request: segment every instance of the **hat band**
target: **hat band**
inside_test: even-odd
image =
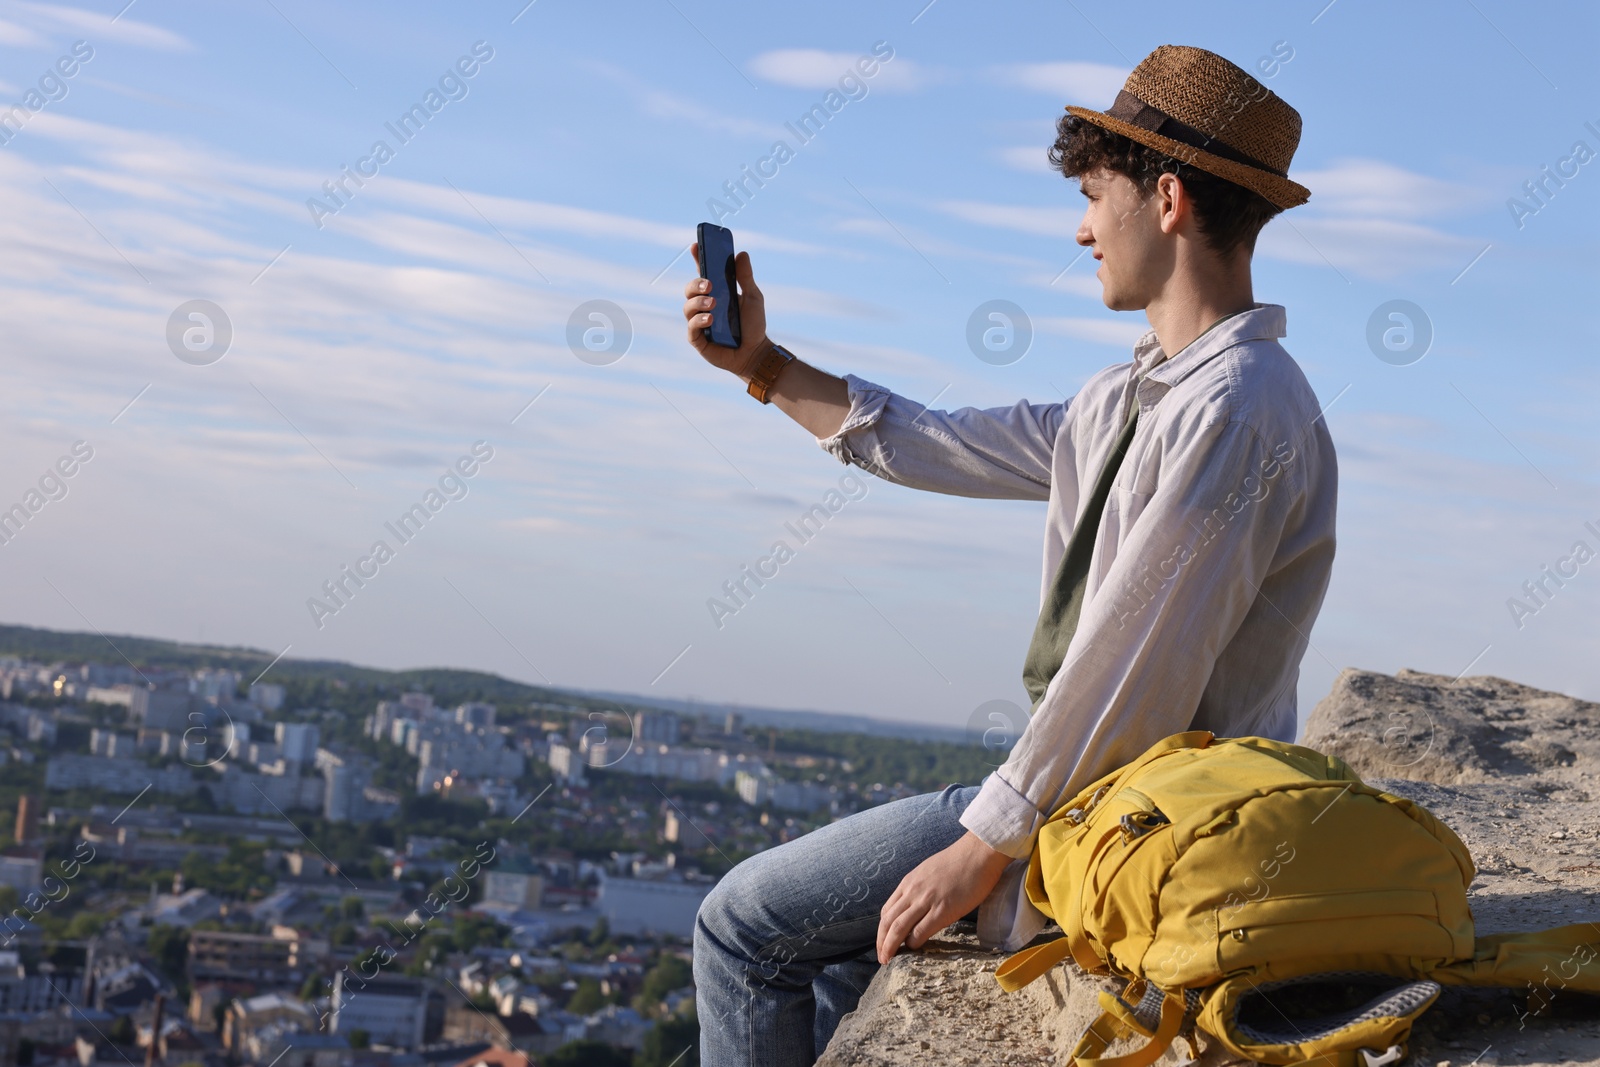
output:
[[[1286,172],[1272,167],[1222,142],[1152,106],[1125,90],[1120,90],[1114,103],[1107,113],[1111,117],[1228,160],[1255,168],[1280,177],[1287,177]]]

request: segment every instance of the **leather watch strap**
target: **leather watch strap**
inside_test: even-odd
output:
[[[770,403],[769,394],[782,370],[795,358],[789,351],[773,341],[767,350],[756,363],[751,373],[748,384],[748,393],[763,404]]]

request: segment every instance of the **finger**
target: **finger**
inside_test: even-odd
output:
[[[891,923],[885,940],[886,951],[880,951],[880,962],[887,963],[906,942],[907,936],[925,912],[925,906],[920,903],[911,903],[898,914]]]
[[[687,336],[690,344],[699,352],[704,354],[711,343],[704,331],[710,328],[711,320],[711,315],[702,313],[688,316]]]
[[[890,896],[885,902],[884,909],[888,908],[899,903],[907,894],[907,885],[910,875],[903,877],[892,892]]]
[[[880,914],[880,920],[875,939],[875,949],[876,955],[880,962],[883,962],[886,942],[889,927],[892,921],[893,915],[891,908],[891,903],[886,903]]]
[[[909,932],[906,941],[907,946],[914,949],[921,948],[930,938],[944,929],[949,923],[944,914],[944,909],[937,906],[930,906]]]
[[[896,914],[902,909],[912,890],[911,883],[913,872],[908,872],[897,884],[895,888],[880,909],[880,915],[889,916]],[[886,927],[886,922],[879,925],[881,929]]]
[[[691,297],[709,291],[709,283],[705,278],[694,277],[685,286],[685,297]],[[698,245],[696,241],[690,245],[690,255],[697,265],[698,271]]]
[[[880,962],[885,962],[892,957],[903,942],[908,931],[915,923],[922,910],[914,888],[908,889],[904,879],[890,904],[886,904],[881,915],[879,933],[879,952]]]
[[[753,270],[748,252],[739,252],[736,257],[736,277],[742,293],[758,301],[762,300],[762,294],[753,277]]]
[[[895,922],[905,907],[905,897],[898,888],[895,893],[884,906],[880,913],[880,922],[877,935],[876,948],[880,962],[886,962],[896,946],[890,943],[891,931]]]

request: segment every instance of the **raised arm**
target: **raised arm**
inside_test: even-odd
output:
[[[841,378],[818,369],[797,358],[783,366],[768,395],[772,403],[812,434],[829,453],[885,479],[916,488],[971,497],[1044,500],[1049,497],[1054,440],[1065,413],[1066,405],[1020,403],[1007,408],[936,411],[855,377]],[[686,285],[684,310],[690,344],[711,364],[749,381],[756,364],[769,348],[763,295],[756,285],[748,253],[739,253],[736,263],[743,337],[738,350],[716,345],[706,335],[714,305],[708,280],[696,278]]]

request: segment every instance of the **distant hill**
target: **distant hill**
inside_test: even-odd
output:
[[[529,685],[486,672],[438,667],[392,671],[330,660],[308,660],[286,657],[272,666],[272,679],[342,680],[348,683],[403,690],[416,686],[432,693],[444,704],[476,699],[508,704],[550,703],[630,711],[654,708],[719,716],[735,710],[751,725],[951,742],[966,741],[965,733],[957,729],[835,713],[687,702],[616,693],[562,689]],[[206,667],[236,670],[248,681],[273,663],[275,653],[239,646],[223,646],[172,641],[129,635],[105,635],[0,624],[0,655],[45,662],[129,662],[138,667],[191,670]]]
[[[130,663],[139,668],[197,669],[205,666],[239,671],[248,681],[274,662],[274,653],[244,647],[178,642],[127,635],[107,635],[50,630],[0,624],[0,654],[40,661]],[[520,683],[490,673],[448,668],[425,668],[395,671],[364,667],[340,661],[284,658],[271,668],[274,678],[334,679],[403,689],[416,685],[445,694],[466,692],[482,695],[476,698],[510,703],[569,702],[578,694]]]
[[[714,719],[720,719],[730,711],[739,713],[747,725],[788,729],[854,733],[873,736],[967,744],[971,739],[969,732],[960,728],[881,719],[862,715],[794,709],[779,709],[727,703],[713,703],[648,697],[599,691],[584,691],[588,696],[619,702],[632,702],[635,706],[656,707],[685,714],[705,714]]]

